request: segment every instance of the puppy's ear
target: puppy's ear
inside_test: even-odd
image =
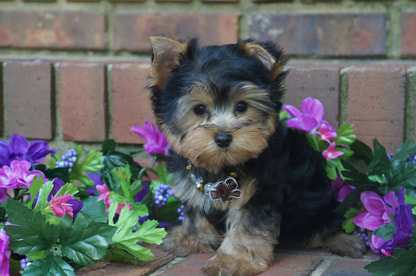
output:
[[[246,41],[241,45],[241,49],[244,51],[247,56],[253,57],[257,59],[263,63],[265,67],[271,71],[270,79],[275,79],[285,72],[284,66],[286,62],[286,60],[283,55],[281,50],[274,49],[273,54],[271,53],[262,46],[258,44],[254,43],[250,41]],[[268,43],[266,46],[272,47]]]
[[[151,86],[161,88],[163,84],[169,76],[172,70],[176,68],[181,64],[183,56],[188,48],[188,42],[182,43],[175,40],[164,37],[150,37],[150,40],[153,52],[151,72],[151,76],[153,80]]]

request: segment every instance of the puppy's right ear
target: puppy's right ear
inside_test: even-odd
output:
[[[153,52],[152,61],[151,74],[152,81],[151,86],[156,87],[160,89],[165,81],[167,80],[172,71],[180,65],[182,61],[183,57],[186,52],[188,48],[189,42],[181,43],[175,40],[164,37],[150,37],[150,40]]]

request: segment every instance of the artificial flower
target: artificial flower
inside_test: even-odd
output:
[[[323,150],[322,154],[326,160],[329,160],[334,159],[344,154],[343,152],[339,151],[335,151],[336,143],[334,142],[332,142],[326,150]]]
[[[67,214],[68,214],[72,217],[74,217],[73,209],[70,203],[68,203],[69,200],[71,196],[70,194],[66,194],[66,195],[56,197],[51,200],[49,205],[55,216],[58,216],[63,217]]]
[[[27,161],[23,160],[19,161],[13,160],[9,166],[3,166],[0,170],[0,190],[3,190],[0,194],[0,202],[5,200],[5,196],[7,189],[24,188],[29,188],[33,181],[35,177],[43,176],[45,180],[45,176],[42,171],[34,170],[30,171],[31,163]]]
[[[14,134],[10,137],[8,145],[5,141],[0,141],[0,167],[5,165],[9,166],[13,160],[25,160],[29,161],[33,164],[39,163],[44,161],[44,157],[49,154],[57,152],[55,149],[50,150],[47,142],[43,140],[39,140],[33,141],[29,144],[26,138],[18,134]]]
[[[106,211],[107,213],[112,202],[112,198],[111,200],[110,197],[111,193],[108,188],[105,184],[101,185],[96,185],[96,188],[100,195],[97,200],[99,201],[102,200],[104,201],[106,209]],[[116,212],[116,214],[120,214],[121,210],[127,205],[130,211],[132,208],[131,204],[127,203],[122,203],[124,204],[118,204]]]
[[[338,202],[342,202],[350,193],[351,191],[355,189],[355,187],[351,185],[345,185],[344,186],[345,182],[338,173],[337,176],[337,178],[332,181],[331,182],[331,190],[333,191],[335,198]]]
[[[319,128],[318,132],[317,132],[321,139],[321,140],[331,143],[331,141],[337,137],[337,135],[336,131],[328,122],[324,121],[323,121]]]
[[[384,196],[384,201],[379,195],[374,192],[370,191],[366,191],[361,193],[360,198],[365,210],[357,214],[354,218],[353,222],[358,226],[367,230],[374,231],[378,228],[383,225],[391,222],[390,216],[398,205],[394,192],[390,192]]]
[[[283,105],[283,109],[289,113],[292,118],[287,121],[287,126],[293,128],[298,129],[304,131],[308,133],[315,133],[316,129],[320,126],[323,120],[324,108],[322,104],[319,100],[309,97],[304,99],[301,106],[301,112],[296,107],[289,105]]]
[[[163,154],[167,153],[167,150],[169,146],[168,142],[165,137],[163,133],[158,131],[154,124],[145,120],[144,127],[136,126],[132,126],[131,130],[147,142],[143,146],[145,149],[147,154],[150,156],[153,154]]]
[[[395,210],[394,219],[394,224],[396,229],[396,233],[394,233],[392,239],[386,242],[382,247],[387,253],[393,254],[394,248],[400,248],[407,249],[410,243],[413,230],[413,220],[412,209],[409,204],[405,203],[404,192],[403,186],[398,192],[397,197],[398,195],[398,206]]]
[[[4,229],[0,229],[0,275],[7,276],[9,276],[9,269],[10,263],[11,251],[9,247],[8,248],[9,242],[9,237]]]
[[[70,205],[72,209],[73,215],[71,216],[75,219],[77,215],[81,210],[83,206],[83,202],[82,202],[75,198],[71,196],[70,197],[66,203]],[[59,178],[55,178],[53,181],[53,187],[51,191],[48,196],[47,200],[50,201],[51,201],[58,191],[64,186],[65,186],[65,182]]]
[[[377,237],[374,233],[372,235],[371,233],[370,242],[369,240],[370,247],[373,252],[377,254],[379,254],[382,247],[386,242],[387,241],[382,238]]]

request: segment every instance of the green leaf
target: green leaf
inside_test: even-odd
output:
[[[170,174],[169,173],[166,167],[166,162],[161,162],[161,163],[157,165],[155,169],[159,177],[161,182],[165,184],[169,184],[169,186],[172,182],[172,175]]]
[[[403,161],[407,159],[411,153],[415,153],[416,151],[416,143],[414,143],[410,140],[400,146],[397,150],[395,154],[393,156],[391,161],[394,162],[398,160],[399,160]]]
[[[371,148],[361,141],[359,140],[356,140],[350,147],[352,151],[353,149],[354,155],[354,159],[362,160],[366,165],[370,164],[373,159],[373,153]]]
[[[354,217],[360,212],[357,208],[351,208],[344,214],[344,218],[346,219],[343,223],[342,227],[345,232],[347,233],[351,233],[355,230],[356,226],[353,221]]]
[[[83,201],[83,208],[81,209],[81,213],[83,213],[87,214],[91,221],[98,222],[107,223],[108,218],[106,213],[104,201],[97,201],[98,197],[99,196],[95,196],[93,197],[91,196],[84,200]]]
[[[131,174],[129,165],[126,165],[126,167],[112,168],[111,173],[115,179],[117,179],[120,184],[123,194],[125,198],[128,203],[134,203],[133,195],[131,191],[130,182],[131,178]]]
[[[70,173],[70,177],[73,179],[77,179],[87,186],[92,186],[95,184],[94,183],[89,177],[84,174],[87,172],[98,173],[104,166],[101,162],[102,156],[102,152],[96,152],[95,150],[91,150],[85,157],[83,161],[80,164],[79,162],[75,163]],[[80,157],[79,148],[75,147],[79,155]]]
[[[305,133],[305,135],[307,139],[308,144],[316,151],[319,151],[319,146],[318,141],[314,134],[307,133],[306,135]]]
[[[369,165],[369,174],[374,175],[374,174],[378,175],[382,175],[388,171],[391,163],[388,157],[385,148],[375,139],[373,140],[374,153],[372,162]]]
[[[374,234],[379,238],[381,238],[387,241],[391,240],[393,238],[393,234],[397,232],[396,228],[394,224],[395,223],[389,223],[379,227],[379,228],[375,230]]]
[[[114,151],[115,151],[116,147],[116,143],[114,139],[109,139],[105,141],[102,146],[102,151],[104,155],[106,155]]]
[[[335,141],[337,146],[342,145],[351,145],[356,139],[356,135],[352,133],[354,132],[354,128],[353,124],[341,124],[337,131],[337,136],[334,141]]]
[[[49,206],[49,203],[47,199],[49,195],[53,188],[53,183],[52,181],[48,181],[41,186],[38,193],[39,193],[38,197],[37,202],[33,210],[36,212],[38,211],[42,211],[43,210]]]
[[[32,184],[29,188],[29,192],[31,197],[31,199],[28,203],[28,208],[32,208],[34,200],[35,200],[36,196],[40,189],[43,184],[43,177],[41,176],[38,177],[33,179]]]
[[[46,258],[41,260],[35,261],[25,268],[23,272],[23,276],[40,276],[38,275],[47,276],[57,276],[55,275],[64,276],[75,276],[74,269],[66,262],[61,258],[57,256],[50,255]]]
[[[416,275],[416,268],[415,264],[416,256],[416,246],[414,246],[408,250],[397,248],[394,251],[393,257],[385,257],[371,263],[364,267],[375,276],[405,276]]]
[[[16,253],[24,255],[31,253],[49,249],[55,244],[58,239],[58,234],[59,232],[57,227],[48,223],[45,215],[43,215],[39,212],[36,212],[13,200],[9,199],[7,201],[7,206],[9,221],[12,225],[6,225],[4,228],[9,236],[10,238],[10,242],[9,247]]]
[[[62,254],[76,263],[82,265],[90,265],[99,260],[103,259],[106,254],[106,251],[111,242],[111,238],[116,230],[116,228],[104,223],[97,222],[91,223],[87,215],[79,213],[72,226],[72,219],[68,214],[63,218],[60,224],[60,242],[62,245]]]
[[[34,261],[42,259],[47,257],[47,252],[45,250],[41,250],[43,251],[34,252],[26,254],[27,256],[28,258],[29,256],[30,261]]]
[[[117,202],[113,202],[110,206],[109,215],[109,222],[117,227],[117,230],[112,238],[115,243],[115,247],[126,251],[141,260],[148,260],[154,257],[150,250],[139,245],[138,242],[143,242],[160,244],[166,235],[166,231],[161,228],[156,228],[159,222],[152,220],[147,220],[142,225],[138,225],[138,217],[144,215],[144,210],[147,209],[145,205],[140,205],[142,210],[134,208],[131,212],[126,205],[121,211],[117,221],[114,225],[113,220],[118,204]],[[132,230],[134,226],[138,226],[138,230],[134,233]]]

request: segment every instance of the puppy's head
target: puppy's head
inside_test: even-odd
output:
[[[199,48],[196,39],[182,43],[165,37],[151,37],[153,52],[150,87],[152,95],[153,107],[159,126],[176,152],[187,158],[196,166],[215,172],[225,167],[241,164],[250,159],[257,157],[268,145],[268,139],[273,132],[281,105],[281,97],[283,93],[282,83],[285,76],[284,68],[285,60],[281,51],[270,44],[257,44],[251,41],[241,41],[235,44]]]

